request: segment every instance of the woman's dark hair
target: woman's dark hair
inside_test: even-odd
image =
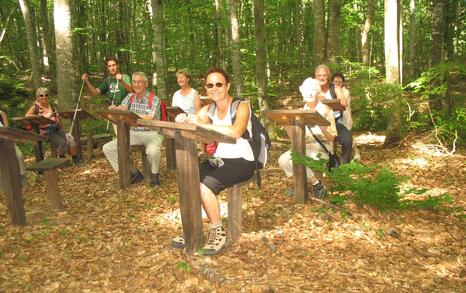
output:
[[[339,72],[335,72],[337,73],[334,73],[331,79],[332,83],[335,77],[341,77],[343,82],[345,82],[345,78],[343,74],[344,73]]]
[[[204,78],[204,84],[206,81],[208,76],[213,73],[217,73],[221,74],[224,78],[226,83],[229,84],[230,82],[230,80],[228,74],[224,69],[216,67],[212,67],[205,73]]]
[[[108,57],[105,59],[105,63],[107,66],[109,61],[114,61],[118,66],[119,64],[119,62],[117,58],[113,57]]]

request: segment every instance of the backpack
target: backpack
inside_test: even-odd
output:
[[[268,158],[268,151],[271,146],[271,142],[268,133],[255,114],[251,110],[250,120],[251,124],[251,128],[252,138],[247,128],[244,133],[241,137],[247,140],[249,143],[253,152],[256,168],[256,174],[257,184],[260,189],[261,185],[261,179],[260,175],[259,170],[264,168],[267,162]],[[230,115],[233,125],[236,117],[236,112],[241,100],[235,98],[230,105]],[[210,122],[212,123],[216,108],[216,103],[209,104],[208,113]]]
[[[161,113],[161,121],[167,121],[167,114],[166,105],[164,101],[163,100],[159,100],[161,101],[160,107]],[[152,110],[153,104],[153,100],[155,96],[155,93],[151,91],[148,98],[148,105],[151,110]],[[136,97],[136,93],[133,93],[130,97],[129,104],[131,105]]]
[[[329,86],[330,96],[331,94],[332,99],[338,99],[338,98],[335,91],[335,86],[332,82]],[[342,111],[338,111],[340,114],[339,118],[343,117],[343,113]]]

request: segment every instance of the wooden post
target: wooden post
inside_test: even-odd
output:
[[[180,131],[177,129],[175,138],[177,173],[178,183],[180,191],[180,207],[184,236],[186,242],[185,247],[188,254],[192,254],[203,245],[203,236],[202,225],[200,192],[199,175],[199,165],[196,142],[191,139],[182,137]]]
[[[307,195],[307,178],[306,167],[303,165],[293,164],[293,170],[294,190],[295,198],[298,203],[305,203]],[[295,120],[293,125],[291,126],[292,130],[292,139],[291,137],[293,151],[302,154],[306,155],[305,144],[305,127],[303,121]]]
[[[130,147],[129,130],[130,126],[122,120],[118,120],[117,125],[117,129],[118,157],[118,161],[120,184],[120,188],[124,189],[130,186],[130,166],[131,162],[129,154],[130,154]]]
[[[94,156],[93,150],[94,146],[93,136],[90,132],[87,136],[87,145],[88,161],[90,161]]]
[[[228,188],[228,224],[227,239],[229,244],[233,243],[240,237],[242,230],[242,198],[240,192],[240,187],[238,184]]]
[[[42,143],[43,142],[39,141],[35,143],[34,144],[34,151],[36,162],[42,161],[44,159]],[[34,123],[30,124],[32,125],[34,132],[38,134],[40,133],[39,126],[38,124]]]
[[[44,172],[44,177],[45,177],[47,193],[52,210],[62,210],[63,206],[59,190],[58,181],[57,171],[56,169],[52,169]]]
[[[166,160],[168,169],[175,169],[176,167],[175,145],[175,144],[174,140],[170,138],[166,138],[165,141]]]
[[[2,150],[2,154],[0,157],[0,167],[2,171],[5,199],[10,215],[13,224],[18,225],[26,225],[25,213],[23,203],[22,190],[19,169],[19,165],[15,153],[14,143],[5,139],[0,138],[0,149]]]

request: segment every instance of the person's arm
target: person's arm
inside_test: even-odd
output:
[[[201,101],[199,93],[196,91],[195,90],[194,103],[195,113],[198,113],[200,111],[201,107]]]
[[[92,96],[96,96],[100,94],[101,92],[101,90],[100,89],[93,86],[89,79],[89,77],[88,73],[83,73],[81,77],[81,78],[84,82],[85,83],[88,90],[91,95]]]
[[[214,130],[223,134],[236,138],[240,138],[246,130],[249,121],[249,117],[250,113],[249,107],[246,103],[240,102],[236,114],[236,118],[234,124],[230,126],[228,125],[212,125],[209,120],[208,115],[208,111],[209,105],[204,106],[196,115],[197,119],[191,123],[193,123],[208,129]]]
[[[0,115],[2,118],[2,120],[4,127],[9,127],[9,124],[8,119],[6,113],[0,110]]]
[[[127,93],[133,92],[132,85],[131,87],[131,82],[129,78],[129,76],[122,74],[118,73],[116,76],[116,78],[125,89]]]
[[[25,116],[34,116],[39,114],[37,113],[36,112],[36,106],[34,105],[32,105],[25,114]]]
[[[324,116],[326,120],[330,123],[330,126],[320,126],[321,131],[322,133],[325,137],[328,142],[332,142],[336,139],[337,133],[335,121],[334,114],[333,110],[329,108],[327,113]],[[324,106],[327,107],[329,106]]]
[[[340,104],[344,107],[346,107],[348,103],[348,102],[345,95],[344,96],[343,90],[341,86],[335,84],[334,87],[337,98],[340,100]]]

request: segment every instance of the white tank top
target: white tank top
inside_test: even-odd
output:
[[[254,161],[253,153],[250,145],[248,141],[241,137],[236,139],[236,144],[220,143],[218,145],[215,153],[214,154],[215,157],[226,158],[243,158],[249,161]],[[227,114],[223,120],[219,119],[217,115],[217,108],[215,111],[212,123],[214,125],[232,125],[231,116],[228,114],[231,113],[229,108]],[[248,125],[248,130],[249,132],[251,122],[249,120]]]
[[[196,111],[194,103],[194,99],[197,94],[197,92],[195,89],[191,89],[190,93],[188,95],[184,96],[181,94],[181,90],[176,91],[172,99],[172,106],[176,106],[180,107],[184,111],[189,114],[195,114]]]

